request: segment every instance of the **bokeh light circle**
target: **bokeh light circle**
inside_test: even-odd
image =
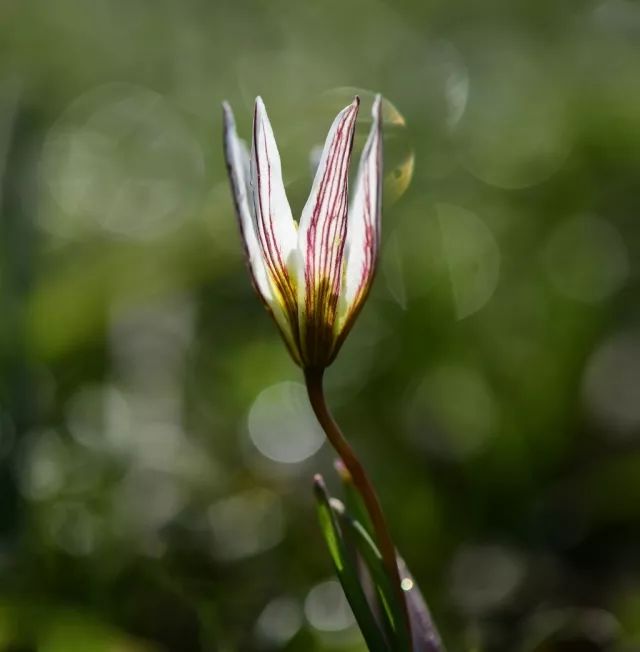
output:
[[[498,285],[501,257],[497,240],[489,228],[476,214],[461,207],[447,204],[438,204],[436,208],[438,223],[442,238],[443,252],[451,285],[453,303],[457,319],[463,319],[479,311],[491,299]]]
[[[572,217],[558,224],[549,237],[543,252],[544,267],[550,281],[557,291],[570,298],[585,303],[596,303],[609,297],[621,287],[629,273],[629,262],[627,249],[621,235],[612,224],[599,217],[587,215]]]
[[[212,543],[212,553],[216,558],[226,561],[233,561],[256,555],[270,549],[279,543],[284,536],[285,518],[282,502],[279,496],[270,490],[257,487],[221,499],[210,506],[208,512]]]
[[[489,612],[502,605],[511,598],[524,579],[526,568],[524,561],[516,551],[501,545],[467,545],[462,547],[454,557],[451,568],[451,579],[450,590],[454,601],[464,613],[477,615]]]
[[[55,203],[42,204],[38,223],[45,230],[58,236],[77,237],[100,231],[135,239],[150,239],[174,230],[183,223],[203,190],[204,172],[204,159],[201,147],[183,118],[167,98],[148,88],[124,83],[111,83],[94,88],[73,101],[51,128],[44,143],[41,162],[41,178]]]
[[[506,189],[518,189],[536,185],[550,177],[562,166],[570,150],[570,142],[566,119],[566,99],[564,95],[564,85],[555,79],[552,68],[542,52],[532,52],[528,44],[501,34],[484,34],[476,33],[468,47],[466,59],[469,70],[469,85],[464,114],[456,125],[456,139],[458,143],[460,161],[475,177],[490,185]],[[491,40],[491,46],[487,47],[487,40]]]
[[[325,632],[337,632],[345,630],[353,626],[355,621],[352,611],[345,597],[341,586],[336,580],[330,580],[316,585],[309,592],[305,600],[304,611],[309,624],[316,629]]]
[[[588,362],[583,382],[583,392],[588,410],[609,437],[624,439],[632,437],[640,437],[640,402],[638,393],[640,386],[640,337],[629,332],[618,334],[607,340],[595,351]]]
[[[280,648],[287,644],[296,634],[302,626],[302,610],[300,604],[292,596],[281,596],[270,601],[262,611],[256,623],[256,634],[260,642],[270,647],[276,647]]]
[[[475,369],[461,365],[446,364],[429,370],[423,380],[410,397],[406,412],[407,435],[415,446],[444,459],[462,460],[480,451],[490,439],[498,425],[499,409],[493,393],[485,378]]]
[[[261,454],[273,461],[285,464],[294,464],[302,462],[316,453],[324,443],[324,435],[309,405],[305,388],[302,384],[286,381],[266,388],[258,396],[251,407],[248,416],[248,430],[251,441]]]

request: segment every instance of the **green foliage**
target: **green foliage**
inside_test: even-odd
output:
[[[335,508],[332,504],[321,477],[317,475],[314,481],[314,487],[321,530],[330,552],[336,571],[359,626],[369,649],[375,652],[385,652],[392,649],[386,640],[382,629],[379,624],[365,595],[358,569],[358,559],[355,554],[355,550],[348,545],[338,521]],[[398,652],[409,649],[405,647],[397,648]],[[379,558],[376,563],[381,564]]]

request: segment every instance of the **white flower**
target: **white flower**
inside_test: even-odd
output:
[[[325,368],[334,359],[369,291],[375,270],[379,246],[382,182],[381,98],[377,95],[372,108],[373,123],[361,157],[354,193],[349,204],[348,189],[348,173],[359,101],[358,97],[337,115],[329,131],[311,190],[298,224],[294,221],[283,184],[280,158],[271,125],[261,98],[255,100],[251,154],[237,135],[233,115],[228,104],[224,104],[224,136],[225,154],[237,215],[254,286],[276,322],[294,359],[305,368]]]

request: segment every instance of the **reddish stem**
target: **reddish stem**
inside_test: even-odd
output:
[[[376,537],[387,572],[395,588],[402,607],[405,618],[405,624],[410,637],[411,629],[404,592],[401,586],[401,580],[396,557],[396,551],[377,494],[362,465],[334,419],[326,403],[323,386],[324,369],[305,369],[305,378],[308,394],[312,408],[329,441],[349,472],[355,485],[362,497],[372,522]]]

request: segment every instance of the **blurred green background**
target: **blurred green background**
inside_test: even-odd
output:
[[[640,4],[631,0],[446,2],[442,0],[265,1],[4,0],[0,7],[0,640],[2,652],[189,652],[278,650],[356,652],[364,647],[339,591],[317,526],[310,485],[313,472],[323,472],[336,492],[333,458],[307,408],[300,376],[249,285],[222,159],[220,101],[228,98],[247,137],[254,96],[263,95],[278,137],[293,214],[299,214],[310,184],[309,152],[322,143],[331,119],[358,89],[364,99],[355,155],[367,130],[372,92],[382,92],[399,113],[387,105],[385,214],[381,265],[371,297],[328,377],[330,403],[377,485],[398,545],[425,593],[451,651],[640,650]]]

